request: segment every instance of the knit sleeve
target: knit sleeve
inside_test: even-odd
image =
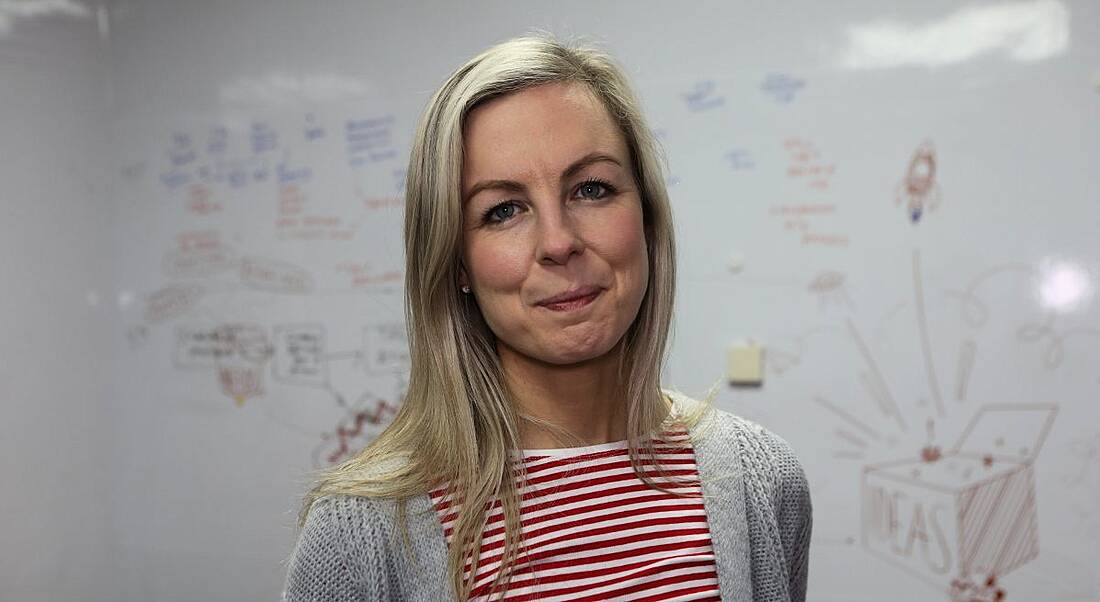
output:
[[[368,499],[346,496],[324,497],[314,503],[308,514],[290,559],[283,598],[287,602],[351,602],[391,599],[385,568],[385,551],[381,546],[381,527]]]
[[[773,449],[775,454],[779,484],[776,490],[778,494],[776,501],[776,519],[787,564],[788,570],[790,600],[795,602],[805,601],[808,575],[809,547],[812,529],[812,507],[807,479],[802,466],[789,444],[773,434]]]
[[[805,602],[808,570],[808,552],[812,522],[809,490],[803,469],[788,442],[761,426],[740,418],[734,418],[734,432],[739,444],[744,475],[747,517],[753,574],[754,600],[770,602]]]

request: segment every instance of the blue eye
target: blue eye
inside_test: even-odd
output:
[[[616,191],[609,183],[596,178],[593,178],[581,183],[577,191],[582,197],[600,199]],[[598,194],[601,189],[606,192],[603,194]],[[597,196],[587,196],[590,193]]]
[[[505,201],[494,206],[485,211],[482,217],[483,223],[500,223],[510,218],[515,215],[517,204],[513,201]],[[504,212],[498,213],[498,210],[504,209],[510,207],[513,209],[509,212]],[[494,219],[494,217],[499,217],[503,219]]]

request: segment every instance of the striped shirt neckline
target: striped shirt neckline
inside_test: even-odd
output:
[[[586,454],[611,450],[624,449],[628,447],[628,440],[625,439],[618,441],[579,447],[556,448],[544,449],[525,449],[521,450],[522,454],[525,458],[549,456],[560,457]]]

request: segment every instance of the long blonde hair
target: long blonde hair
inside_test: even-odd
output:
[[[618,353],[618,377],[625,395],[629,457],[634,473],[651,488],[691,497],[659,483],[642,465],[649,462],[665,482],[676,483],[657,459],[652,436],[675,426],[691,430],[712,407],[713,390],[702,403],[684,411],[669,403],[660,386],[675,294],[675,249],[673,224],[660,151],[622,70],[607,54],[591,46],[565,45],[544,32],[493,45],[456,70],[430,99],[416,131],[407,172],[404,225],[405,259],[405,309],[411,368],[408,391],[392,423],[358,455],[321,473],[319,480],[305,498],[298,520],[301,527],[314,502],[327,495],[353,495],[397,500],[397,516],[407,545],[406,500],[445,485],[460,508],[453,530],[447,563],[456,594],[468,598],[475,582],[488,506],[495,498],[501,502],[505,521],[505,543],[500,570],[488,590],[507,589],[520,549],[519,489],[514,477],[519,420],[544,428],[563,442],[584,443],[563,428],[520,411],[506,385],[493,336],[472,296],[458,292],[462,226],[461,183],[464,120],[471,109],[483,101],[525,88],[553,82],[579,82],[588,86],[618,125],[631,153],[632,169],[640,191],[649,260],[649,284],[636,319],[612,353]],[[467,559],[471,565],[468,579],[463,576]]]

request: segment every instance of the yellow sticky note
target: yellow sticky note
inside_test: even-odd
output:
[[[751,342],[730,347],[727,354],[727,377],[731,384],[740,385],[762,385],[764,370],[764,347]]]

